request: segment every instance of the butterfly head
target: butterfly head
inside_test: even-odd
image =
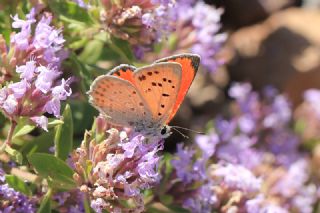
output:
[[[151,124],[143,122],[138,122],[140,123],[136,123],[133,127],[136,132],[139,132],[146,136],[159,138],[163,139],[168,137],[172,134],[170,126],[166,125],[160,125],[162,126],[155,124]]]
[[[160,131],[160,137],[165,138],[169,137],[172,133],[171,130],[170,126],[166,125],[162,126],[162,127]]]

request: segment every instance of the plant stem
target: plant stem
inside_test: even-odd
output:
[[[5,142],[6,145],[11,146],[11,143],[14,131],[17,125],[17,122],[15,120],[11,120],[11,124],[10,129],[8,133],[7,138]]]
[[[90,206],[90,202],[88,198],[89,197],[87,193],[86,192],[83,200],[83,201],[85,212],[86,213],[92,213]]]

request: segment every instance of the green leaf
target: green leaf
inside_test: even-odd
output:
[[[28,196],[31,196],[32,194],[31,189],[27,186],[25,182],[16,176],[12,175],[5,175],[6,183],[8,183],[10,187]]]
[[[177,213],[190,213],[190,211],[188,211],[188,210],[176,205],[169,205],[166,207],[172,211],[172,212]]]
[[[189,213],[191,212],[181,207],[174,205],[164,205],[161,203],[156,203],[152,205],[147,207],[146,212],[151,213]]]
[[[45,195],[41,202],[40,206],[37,212],[38,213],[50,213],[51,211],[51,203],[52,189],[49,189],[47,193]]]
[[[33,165],[35,169],[39,174],[39,175],[48,180],[53,188],[62,189],[72,189],[75,187],[75,183],[72,176],[74,172],[73,171],[65,162],[58,158],[52,155],[43,153],[35,153],[27,157],[29,161],[32,165]]]
[[[5,145],[4,151],[9,155],[11,159],[20,164],[22,164],[23,158],[22,154],[18,151],[14,149],[7,145]]]
[[[71,52],[70,56],[68,57],[71,59],[72,63],[72,67],[78,71],[74,73],[78,75],[77,77],[80,77],[81,81],[81,88],[83,93],[87,92],[89,89],[92,82],[92,75],[88,70],[84,64],[79,60],[77,55]]]
[[[28,123],[28,119],[26,118],[20,118],[17,123],[18,123],[18,124],[15,129],[13,136],[13,138],[15,138],[25,135],[29,133],[34,129],[35,129],[36,126]]]
[[[63,160],[67,159],[69,154],[72,149],[73,145],[73,125],[72,114],[70,106],[67,104],[64,110],[63,115],[63,122],[65,122],[61,125],[57,126],[54,140],[55,144],[55,156]]]
[[[126,60],[129,63],[134,61],[135,57],[132,51],[132,48],[128,42],[128,41],[123,40],[113,37],[111,37],[109,45],[111,48],[113,50],[121,56],[122,60]]]
[[[90,40],[86,45],[80,55],[79,58],[81,62],[89,64],[95,64],[99,59],[101,55],[103,47],[104,47],[104,42],[100,40]]]
[[[34,137],[32,141],[25,141],[25,142],[21,148],[19,150],[23,155],[27,156],[33,153],[38,152],[49,152],[49,148],[53,146],[54,144],[54,132],[52,131],[48,131],[50,132],[44,132],[39,136],[35,138]]]
[[[85,130],[90,128],[94,121],[94,116],[96,116],[98,115],[98,111],[89,104],[90,103],[84,102],[76,101],[72,101],[70,102],[72,109],[74,124],[74,134],[77,135],[83,135],[83,134]]]
[[[74,2],[62,0],[56,0],[54,1],[47,1],[49,6],[53,12],[57,14],[65,17],[69,19],[74,19],[72,20],[83,22],[87,24],[93,23],[92,20],[89,15],[87,10],[83,8],[82,8]]]
[[[49,128],[56,127],[54,126],[60,125],[64,123],[62,120],[49,118],[48,127]]]
[[[165,194],[163,195],[161,195],[160,198],[161,203],[162,203],[167,206],[168,205],[172,204],[173,200],[173,196]]]

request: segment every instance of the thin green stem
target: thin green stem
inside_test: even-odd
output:
[[[85,211],[85,213],[92,213],[90,206],[90,202],[88,198],[88,194],[86,192],[85,194],[83,202]]]
[[[11,146],[12,139],[14,131],[17,125],[17,122],[15,120],[11,119],[11,125],[8,133],[7,138],[5,142],[6,145]]]

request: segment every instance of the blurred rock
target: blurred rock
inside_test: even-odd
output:
[[[271,14],[282,9],[290,7],[300,5],[302,0],[248,0],[244,1],[238,0],[223,0],[225,1],[217,0],[206,1],[208,2],[216,4],[216,5],[225,9],[225,13],[223,19],[226,24],[232,27],[239,27],[254,24],[265,19]]]
[[[260,89],[266,85],[272,84],[281,90],[288,92],[295,105],[301,101],[301,95],[302,91],[308,88],[320,88],[320,27],[320,11],[294,8],[292,8],[274,14],[265,21],[259,24],[241,29],[231,35],[227,45],[227,49],[233,57],[228,66],[231,81],[249,81],[256,89]]]
[[[312,8],[320,8],[320,1],[318,0],[303,0],[303,7]]]

